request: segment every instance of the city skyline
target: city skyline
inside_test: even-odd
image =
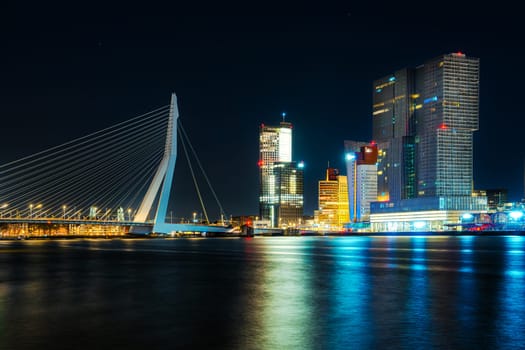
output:
[[[180,99],[181,119],[203,161],[226,211],[232,214],[257,214],[257,132],[260,123],[277,124],[283,111],[294,126],[294,159],[305,161],[305,213],[311,215],[317,204],[317,180],[323,177],[327,160],[337,168],[344,169],[344,139],[371,140],[372,82],[397,69],[418,64],[441,54],[460,51],[480,59],[481,69],[480,106],[480,129],[474,137],[474,189],[509,188],[509,200],[519,200],[523,195],[523,154],[519,141],[521,121],[511,102],[517,99],[521,72],[516,71],[519,55],[511,50],[514,33],[504,26],[491,34],[476,30],[451,32],[430,30],[411,33],[416,45],[402,39],[411,30],[401,25],[394,31],[381,27],[374,29],[367,21],[373,13],[341,6],[325,6],[318,16],[314,16],[316,8],[306,7],[295,13],[285,6],[280,12],[258,14],[233,12],[218,18],[211,13],[181,11],[182,15],[165,15],[155,11],[146,17],[136,11],[115,16],[116,8],[100,14],[94,10],[65,19],[47,9],[48,21],[31,12],[23,21],[21,9],[14,9],[12,22],[5,24],[7,52],[1,60],[4,78],[1,91],[2,134],[0,164],[31,154],[130,118],[167,103],[171,92],[176,92]],[[198,208],[196,197],[183,185],[175,189],[175,208],[191,213]],[[233,189],[228,179],[231,169],[240,174],[241,180]],[[378,18],[385,19],[387,13],[377,13]],[[464,25],[474,23],[467,18]],[[500,152],[501,146],[510,151]],[[142,22],[141,28],[132,24]]]

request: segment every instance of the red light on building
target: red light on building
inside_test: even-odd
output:
[[[438,127],[442,130],[446,130],[447,128],[446,124],[442,123],[444,124],[442,124]]]
[[[257,164],[258,164],[259,167],[262,167],[264,163],[262,160],[259,160]]]

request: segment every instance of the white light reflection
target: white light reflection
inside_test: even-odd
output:
[[[261,316],[261,336],[258,346],[265,349],[290,348],[303,349],[308,348],[315,331],[313,325],[315,321],[310,301],[313,296],[311,265],[311,255],[306,251],[304,242],[296,244],[284,245],[277,244],[268,240],[265,246],[265,254],[268,258],[264,268],[264,278],[260,282],[264,289],[263,294],[264,295]]]

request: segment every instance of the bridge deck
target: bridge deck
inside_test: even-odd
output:
[[[51,218],[35,218],[31,219],[25,218],[0,218],[0,223],[15,224],[54,224],[71,225],[94,225],[117,226],[151,226],[153,223],[139,222],[127,221],[105,220],[81,219],[73,219]]]

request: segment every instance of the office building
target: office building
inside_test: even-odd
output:
[[[419,139],[417,157],[418,197],[453,196],[471,196],[472,192],[473,168],[473,132],[478,130],[479,108],[479,58],[467,58],[465,54],[455,53],[436,58],[426,63],[422,68],[423,80],[423,85],[420,90],[423,97],[423,107],[418,118],[416,133]]]
[[[273,227],[292,226],[300,223],[303,213],[303,163],[292,162],[292,124],[284,121],[278,126],[271,126],[261,125],[259,137],[259,170],[260,174],[259,203],[260,220],[269,220]]]
[[[478,129],[479,107],[479,59],[469,57],[461,53],[444,54],[416,68],[403,69],[374,82],[373,136],[380,146],[380,159],[378,189],[388,201],[372,203],[371,221],[373,230],[447,229],[447,225],[457,222],[463,211],[486,211],[486,196],[472,196],[473,170],[473,133]]]
[[[370,202],[377,201],[378,175],[377,165],[378,155],[377,144],[365,144],[353,141],[345,141],[346,162],[348,182],[349,217],[351,222],[359,222],[368,221],[370,217]],[[359,152],[354,151],[359,146]]]
[[[339,170],[334,168],[327,168],[325,180],[319,181],[318,188],[318,209],[315,213],[315,221],[321,228],[328,229],[341,229],[345,223],[349,222],[348,188],[347,181],[347,177],[339,174]]]
[[[393,201],[415,197],[416,184],[415,179],[415,156],[414,152],[415,108],[419,95],[415,93],[415,70],[406,68],[374,81],[372,121],[373,131],[372,139],[377,143],[379,152],[378,165],[378,196],[381,201]]]

